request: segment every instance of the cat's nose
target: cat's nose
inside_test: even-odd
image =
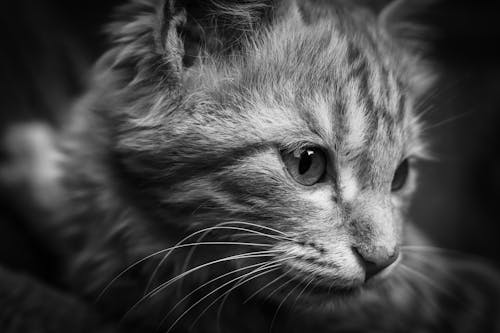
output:
[[[364,266],[365,270],[365,281],[367,281],[375,276],[381,272],[392,264],[397,260],[399,256],[399,252],[397,248],[390,250],[384,247],[375,247],[375,248],[368,250],[364,248],[354,248],[354,250],[361,260]]]

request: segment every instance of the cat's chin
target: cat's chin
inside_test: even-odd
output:
[[[347,309],[352,305],[359,304],[359,300],[365,299],[364,295],[369,294],[378,293],[383,290],[382,286],[390,282],[390,277],[393,270],[399,262],[399,260],[376,276],[366,281],[364,275],[350,278],[334,278],[322,276],[309,276],[307,277],[299,275],[289,276],[289,283],[272,295],[273,301],[291,306],[304,311],[312,311],[315,313],[331,313],[331,311],[339,312],[343,309]]]
[[[282,292],[273,295],[271,301],[275,306],[293,309],[303,313],[310,313],[316,315],[327,315],[347,309],[349,304],[356,303],[362,296],[365,290],[365,285],[350,288],[342,287],[332,287],[319,285],[307,291],[302,292],[303,288],[297,287],[298,291],[292,289],[296,286],[290,285],[290,288],[284,288]]]
[[[337,307],[349,299],[355,299],[368,287],[364,280],[364,276],[350,279],[329,278],[324,276],[305,276],[297,274],[288,274],[282,271],[281,275],[276,275],[282,277],[278,283],[271,283],[273,278],[264,279],[256,282],[251,289],[260,290],[256,296],[256,299],[268,301],[274,303],[301,309],[325,310],[329,309],[333,306]]]

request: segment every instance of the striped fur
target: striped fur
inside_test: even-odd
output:
[[[213,1],[177,3],[172,1],[135,0],[120,10],[115,22],[109,26],[112,47],[95,66],[94,81],[86,96],[76,105],[66,131],[58,136],[65,159],[60,170],[63,195],[53,226],[66,258],[69,280],[74,289],[88,297],[95,297],[120,271],[153,252],[172,246],[188,234],[224,223],[250,223],[286,234],[288,238],[238,237],[236,229],[209,233],[205,241],[249,241],[263,243],[280,252],[274,260],[292,256],[281,269],[293,268],[295,278],[304,282],[299,289],[284,286],[267,299],[260,294],[254,302],[241,302],[260,288],[265,296],[276,289],[272,282],[280,273],[269,273],[233,291],[221,313],[224,331],[262,332],[273,325],[276,332],[337,331],[401,332],[439,330],[449,324],[427,307],[444,305],[450,298],[396,269],[385,281],[359,291],[366,275],[352,247],[369,254],[379,248],[396,248],[402,243],[406,204],[413,185],[398,193],[391,193],[391,180],[401,160],[423,156],[419,120],[413,107],[426,82],[420,74],[426,70],[411,52],[401,49],[388,29],[394,16],[384,11],[379,18],[369,12],[337,1]],[[170,288],[134,307],[127,320],[148,332],[172,321],[161,319],[182,296],[212,278],[257,261],[249,259],[219,265],[186,277],[180,289]],[[291,151],[313,144],[323,148],[328,156],[327,181],[306,189],[288,175],[278,152]],[[140,298],[161,256],[156,256],[114,282],[102,298],[103,310],[121,316]],[[198,247],[190,262],[191,266],[250,251],[247,246]],[[182,272],[190,249],[174,251],[153,280],[153,287]],[[210,309],[195,328],[202,333],[216,331],[215,309]],[[411,258],[404,258],[403,262],[447,282],[447,277]],[[206,304],[196,311],[191,311],[174,327],[187,329]],[[312,276],[312,286],[327,282],[330,290],[316,293],[312,287],[299,292]],[[292,295],[283,305],[289,309],[272,317],[279,303]],[[194,296],[176,310],[185,310],[198,299]],[[234,321],[235,312],[247,323]]]

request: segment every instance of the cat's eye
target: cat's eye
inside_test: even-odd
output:
[[[304,148],[298,149],[292,152],[282,152],[282,158],[292,178],[299,183],[306,186],[312,186],[321,180],[325,173],[326,169],[326,158],[324,153],[320,148],[314,147],[310,147],[308,148]]]
[[[391,191],[395,192],[400,190],[403,188],[407,181],[410,167],[409,168],[409,163],[408,159],[404,159],[398,167],[394,174],[391,186]]]

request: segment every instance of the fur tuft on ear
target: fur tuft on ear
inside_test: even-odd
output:
[[[123,6],[116,12],[114,22],[108,26],[107,30],[114,48],[103,57],[106,61],[100,61],[112,70],[120,74],[120,79],[125,80],[126,84],[159,81],[176,85],[182,69],[183,47],[178,30],[186,22],[186,15],[183,10],[174,6],[173,1],[135,0]]]
[[[238,49],[242,41],[251,34],[255,34],[265,23],[270,21],[279,0],[246,0],[240,1],[218,0],[132,0],[132,2],[120,8],[116,15],[116,20],[107,29],[115,48],[108,54],[106,64],[113,70],[118,71],[127,77],[130,83],[153,82],[161,82],[164,88],[166,83],[174,86],[179,83],[183,70],[194,65],[203,56],[216,54],[220,55],[228,54]]]

